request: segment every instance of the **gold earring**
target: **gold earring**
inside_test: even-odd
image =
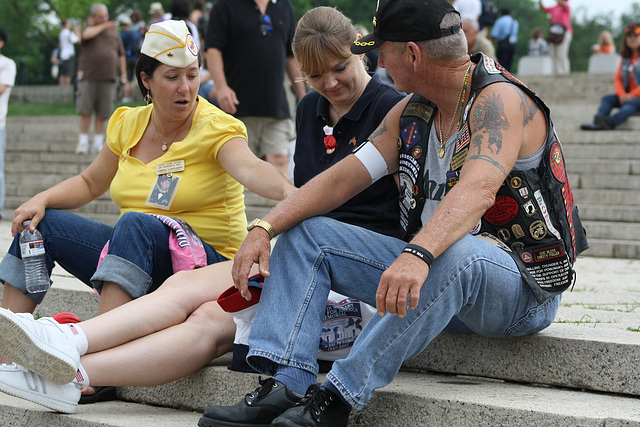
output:
[[[149,91],[145,94],[144,99],[145,102],[148,106],[152,101],[152,97],[151,99],[150,91]]]

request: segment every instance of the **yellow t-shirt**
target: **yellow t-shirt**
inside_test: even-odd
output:
[[[217,161],[218,152],[225,143],[235,137],[247,138],[245,126],[242,122],[223,112],[200,97],[190,130],[185,140],[173,143],[165,154],[147,164],[129,155],[132,147],[137,144],[148,125],[153,105],[134,108],[123,107],[116,110],[110,119],[107,131],[107,145],[119,158],[118,170],[110,186],[110,193],[113,200],[120,208],[120,215],[131,211],[166,215],[183,219],[190,225],[202,240],[214,247],[221,255],[232,259],[246,234],[246,221],[243,186],[228,174]]]

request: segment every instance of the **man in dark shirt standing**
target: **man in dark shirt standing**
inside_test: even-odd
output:
[[[216,98],[221,109],[241,119],[247,127],[249,144],[254,153],[276,166],[288,178],[288,142],[293,136],[293,126],[290,116],[284,86],[284,75],[286,71],[298,99],[302,98],[306,90],[291,49],[291,44],[296,25],[295,15],[289,0],[217,0],[211,12],[205,43],[207,66],[215,84],[209,99]]]

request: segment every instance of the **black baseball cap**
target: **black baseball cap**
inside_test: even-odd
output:
[[[378,0],[375,14],[373,20],[373,32],[353,42],[351,46],[351,52],[355,54],[365,53],[378,47],[386,41],[392,41],[401,42],[431,40],[455,34],[461,29],[460,25],[440,29],[442,18],[449,13],[458,13],[448,0]]]

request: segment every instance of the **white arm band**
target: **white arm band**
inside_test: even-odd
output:
[[[373,183],[385,176],[388,175],[388,171],[386,162],[381,154],[371,141],[366,141],[354,150],[354,154],[366,168],[370,175]]]

